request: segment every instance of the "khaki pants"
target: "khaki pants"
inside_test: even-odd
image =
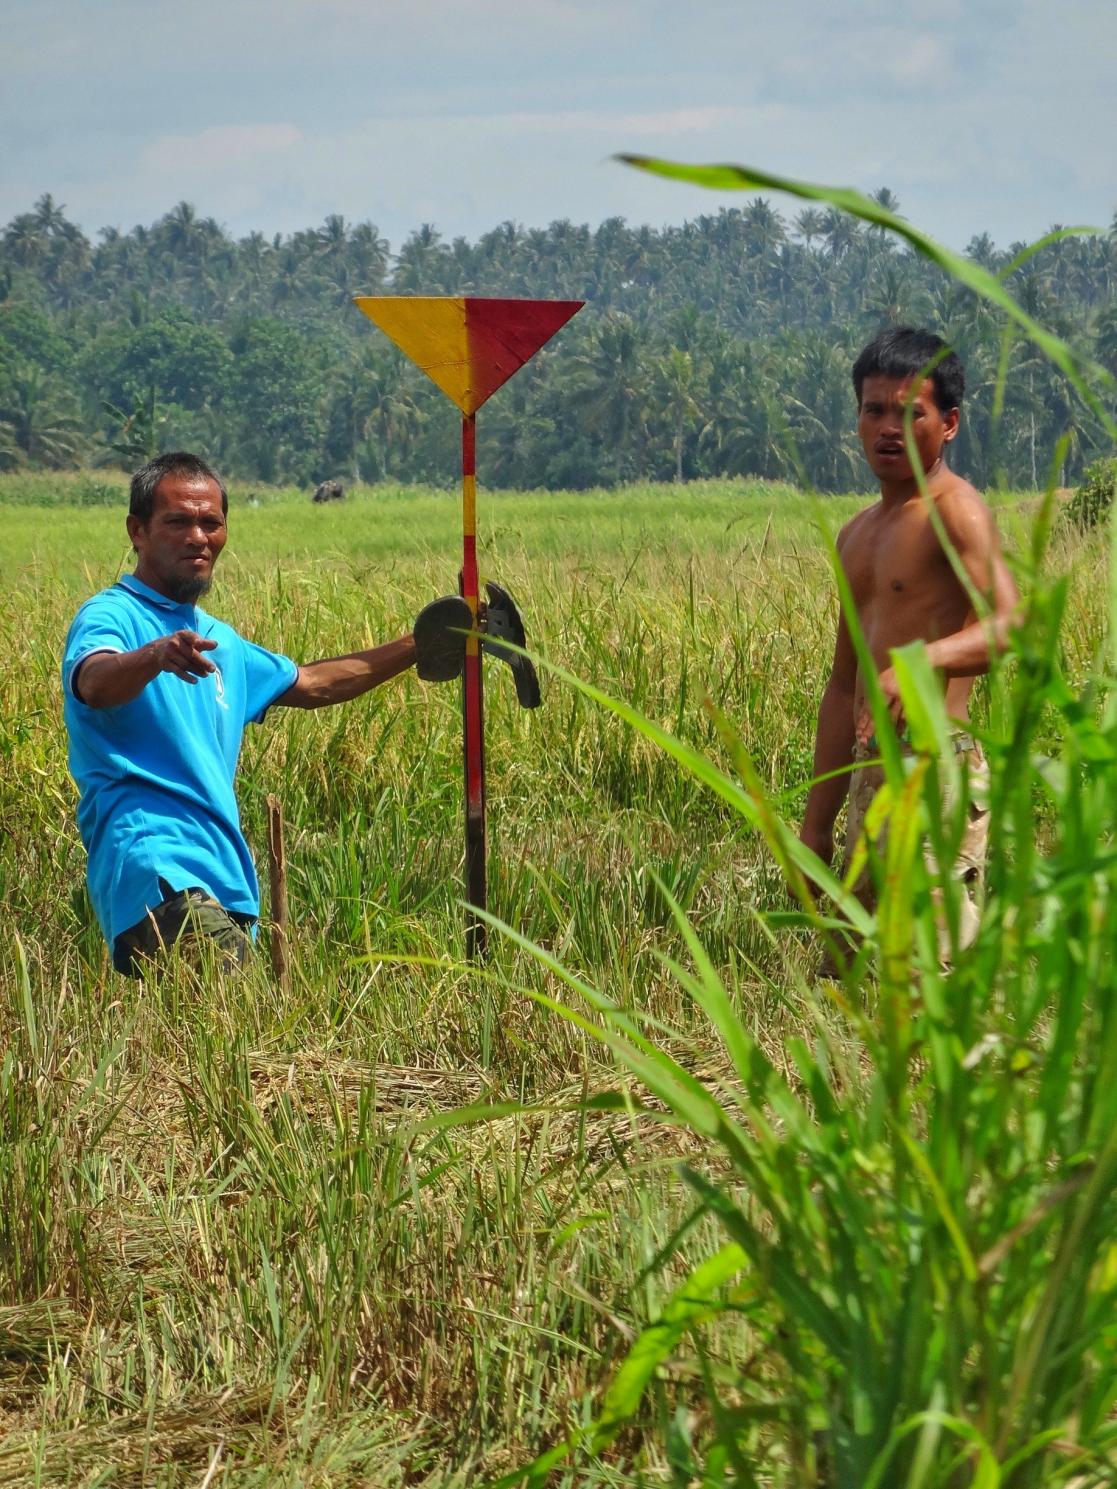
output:
[[[161,879],[160,886],[166,893],[166,898],[141,921],[116,937],[113,949],[114,968],[125,975],[142,978],[159,958],[174,946],[186,952],[203,942],[215,945],[227,966],[240,966],[246,961],[252,950],[251,929],[255,917],[228,911],[201,888],[192,888],[176,893]]]
[[[968,785],[967,819],[951,874],[960,883],[958,947],[966,950],[977,937],[989,831],[988,766],[978,744],[966,734],[954,736],[955,757]],[[863,765],[852,774],[848,804],[843,876],[848,872],[858,842],[864,838],[866,813],[885,779],[881,765]],[[853,887],[855,895],[870,912],[876,909],[876,889],[867,863]],[[942,891],[936,888],[931,893],[939,909],[937,933],[940,957],[944,964],[950,961],[951,949],[949,930],[941,907]],[[957,797],[951,792],[944,775],[941,788],[942,811],[946,817],[955,809]],[[876,748],[858,744],[854,751],[855,764],[876,758]],[[940,874],[932,847],[924,847],[924,860],[932,877]],[[878,854],[883,845],[883,833],[876,843]]]

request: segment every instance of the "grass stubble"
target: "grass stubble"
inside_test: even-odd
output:
[[[456,693],[404,679],[341,711],[278,714],[247,738],[238,787],[247,834],[262,865],[267,793],[284,803],[294,941],[289,987],[277,989],[263,957],[240,979],[178,967],[159,985],[137,987],[112,973],[88,908],[60,717],[58,654],[72,610],[122,564],[119,512],[10,505],[0,618],[6,677],[0,756],[0,1484],[462,1484],[507,1472],[595,1417],[602,1381],[696,1262],[723,1244],[719,1222],[677,1178],[680,1159],[718,1180],[730,1166],[684,1126],[637,1112],[647,1093],[591,1034],[524,995],[560,996],[562,979],[531,954],[502,939],[485,974],[460,966],[460,727]],[[607,993],[620,1012],[656,1021],[660,1046],[715,1090],[737,1079],[722,1042],[663,958],[689,955],[667,897],[682,908],[766,1058],[798,1089],[794,1044],[847,1039],[844,1017],[803,996],[813,943],[793,926],[775,935],[760,914],[786,905],[781,877],[759,835],[651,742],[568,685],[546,677],[543,710],[519,713],[508,676],[488,665],[491,903],[502,919]],[[710,756],[725,759],[706,697],[734,723],[766,789],[792,818],[809,775],[816,706],[829,662],[836,610],[828,559],[802,499],[785,490],[731,485],[608,496],[502,496],[487,503],[484,567],[523,601],[531,645]],[[398,635],[428,596],[452,586],[456,502],[441,494],[368,491],[337,508],[316,509],[291,493],[233,513],[232,539],[210,607],[255,640],[305,659]],[[1104,556],[1097,540],[1059,536],[1049,564],[1071,574],[1060,661],[1072,689],[1092,675],[1104,636]],[[643,1435],[638,1419],[601,1457],[555,1473],[591,1483],[670,1482],[671,1433]],[[702,1348],[722,1379],[761,1369],[764,1329],[742,1310],[712,1319]],[[703,1416],[702,1366],[676,1351],[660,1368],[684,1415]],[[505,1102],[505,1118],[440,1128],[439,1113]],[[627,1092],[630,1110],[587,1111],[587,1092]],[[1058,755],[1057,719],[1038,719],[1033,746]],[[1030,512],[1007,505],[1002,523],[1025,548]],[[860,1100],[857,1043],[850,1039],[846,1099]],[[777,1453],[763,1483],[796,1482]],[[1036,823],[1041,845],[1054,831],[1041,803]],[[854,498],[826,506],[840,521]]]

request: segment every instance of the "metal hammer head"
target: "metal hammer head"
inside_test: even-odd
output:
[[[519,609],[508,591],[494,582],[486,581],[485,586],[488,597],[482,628],[483,632],[482,650],[507,663],[512,670],[518,701],[523,708],[535,708],[541,704],[541,692],[536,670],[530,659],[502,645],[503,640],[521,648],[526,645],[526,633]]]

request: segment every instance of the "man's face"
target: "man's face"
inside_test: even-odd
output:
[[[905,415],[910,404],[913,436],[923,472],[928,474],[942,456],[943,449],[957,434],[960,410],[941,411],[935,401],[931,379],[893,378],[875,375],[864,380],[858,417],[858,432],[868,461],[876,477],[882,481],[910,481],[914,474],[905,441]]]
[[[170,474],[163,476],[155,490],[152,515],[146,524],[129,514],[126,528],[138,556],[136,575],[143,582],[177,603],[192,603],[209,589],[214,565],[228,537],[219,486],[213,480],[190,475]]]

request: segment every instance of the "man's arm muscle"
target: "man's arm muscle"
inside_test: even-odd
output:
[[[295,683],[275,700],[275,705],[308,709],[314,709],[351,700],[406,670],[414,664],[416,658],[414,638],[409,635],[369,650],[300,665]]]
[[[927,644],[927,655],[933,666],[948,678],[977,676],[988,671],[992,655],[1004,650],[1011,627],[1018,621],[1019,596],[1003,556],[993,515],[978,495],[967,489],[940,503],[939,510],[945,532],[975,590],[990,604],[990,613],[954,633]]]

